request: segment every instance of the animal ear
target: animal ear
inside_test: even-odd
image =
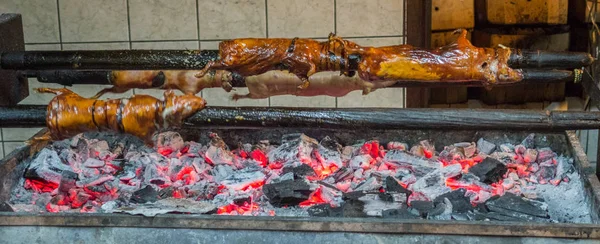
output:
[[[174,91],[169,89],[164,92],[164,102],[166,103],[167,107],[173,106],[175,102],[176,95],[175,95]]]

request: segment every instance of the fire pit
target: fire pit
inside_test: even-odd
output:
[[[2,209],[0,225],[36,225],[160,227],[293,231],[343,231],[348,232],[453,234],[598,238],[598,180],[589,174],[590,167],[573,133],[542,133],[499,131],[371,130],[358,131],[326,129],[288,128],[253,129],[203,129],[187,128],[183,131],[160,133],[155,148],[148,148],[137,138],[109,133],[85,133],[69,139],[24,147],[8,156],[2,164]]]

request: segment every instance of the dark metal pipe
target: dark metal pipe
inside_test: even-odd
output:
[[[532,50],[513,49],[508,62],[511,68],[550,68],[573,69],[591,65],[595,59],[588,53],[580,52],[562,52],[554,51]]]
[[[2,53],[0,59],[0,68],[5,69],[31,70],[82,69],[118,70],[185,69],[202,69],[208,61],[219,59],[218,50],[141,50],[103,50],[101,51],[30,51],[8,52]],[[590,54],[577,52],[558,52],[514,49],[508,62],[512,68],[554,68],[565,69],[578,68],[589,65],[594,61]]]
[[[337,109],[310,108],[248,107],[239,108],[231,107],[210,107],[197,113],[185,121],[185,127],[251,128],[279,127],[302,128],[360,129],[421,129],[446,130],[514,130],[559,131],[581,129],[600,129],[600,112],[578,112],[570,111],[560,112],[521,110],[471,109],[393,109],[371,108]],[[46,105],[34,106],[0,107],[0,127],[45,127]]]
[[[0,67],[3,69],[36,70],[76,69],[87,70],[127,70],[132,69],[145,70],[168,69],[202,69],[208,61],[218,59],[218,50],[114,50],[105,50],[101,51],[41,51],[7,52],[1,54],[0,61]]]
[[[36,77],[39,82],[44,83],[54,83],[69,86],[77,84],[112,84],[112,79],[111,71],[90,71],[68,70],[56,70],[48,71],[43,70],[39,71],[30,71],[22,72],[23,75],[29,77]],[[572,71],[562,70],[531,70],[527,69],[523,71],[525,79],[518,84],[523,84],[556,83],[574,80],[574,76]],[[479,81],[455,81],[433,82],[428,82],[409,80],[400,80],[392,87],[441,87],[458,86],[481,87],[482,83]],[[235,87],[246,87],[242,77],[234,76],[234,80],[231,84]],[[495,86],[513,85],[510,83],[506,84],[498,84]]]

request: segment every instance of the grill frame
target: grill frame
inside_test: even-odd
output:
[[[182,233],[196,233],[201,232],[220,233],[219,236],[236,229],[239,233],[258,231],[266,231],[270,233],[301,232],[309,232],[313,234],[342,233],[365,235],[376,235],[380,234],[401,236],[410,235],[465,235],[478,238],[515,237],[592,239],[600,239],[600,182],[596,177],[574,131],[543,132],[539,135],[562,135],[568,145],[565,145],[574,159],[574,163],[582,178],[586,192],[591,198],[592,219],[595,224],[537,223],[493,221],[446,221],[369,218],[325,218],[263,217],[165,214],[153,217],[136,216],[121,214],[87,213],[83,214],[63,213],[45,213],[41,214],[0,212],[0,229],[7,227],[6,231],[17,231],[33,227],[42,228],[62,227],[75,232],[109,228],[116,231],[154,229],[168,228],[173,229],[181,229]],[[18,148],[0,162],[0,200],[7,200],[6,192],[10,193],[15,177],[21,176],[16,172],[19,165],[46,146],[49,142],[38,142]],[[239,138],[233,129],[222,129],[231,133],[222,136],[226,141]],[[465,131],[424,131],[423,134],[438,133],[444,134],[461,133]],[[499,133],[522,136],[525,132],[500,131]],[[43,129],[33,137],[43,135],[47,130]],[[302,133],[302,129],[285,128],[281,130],[295,130]],[[258,132],[271,129],[252,129]],[[197,131],[193,130],[185,131],[189,134]],[[423,131],[412,132],[418,134]]]

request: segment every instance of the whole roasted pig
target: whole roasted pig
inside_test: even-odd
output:
[[[104,89],[91,98],[96,99],[108,92],[115,93],[123,93],[133,88],[144,89],[154,88],[161,89],[172,89],[179,90],[185,94],[192,95],[196,94],[205,88],[221,87],[228,92],[232,89],[231,81],[232,79],[232,73],[224,70],[214,70],[200,77],[194,76],[199,72],[192,70],[167,70],[163,71],[155,70],[123,70],[119,71],[112,71],[110,80],[113,86],[109,88]]]
[[[241,75],[245,77],[262,74],[268,71],[275,70],[286,70],[295,75],[303,82],[297,87],[304,90],[310,83],[308,78],[315,73],[323,71],[340,71],[344,74],[350,74],[350,67],[348,57],[344,54],[345,47],[358,48],[357,44],[337,37],[330,33],[329,40],[321,42],[312,39],[298,38],[249,38],[228,40],[220,42],[219,47],[219,60],[208,62],[206,66],[197,74],[197,77],[202,77],[210,70],[227,70]]]
[[[58,89],[44,88],[38,88],[37,91],[43,93],[52,93],[57,95],[48,103],[46,123],[50,133],[43,138],[35,138],[39,140],[53,139],[58,140],[68,138],[84,132],[93,131],[112,131],[134,135],[144,140],[147,144],[152,145],[152,138],[155,132],[168,128],[175,128],[181,125],[183,120],[204,108],[206,104],[205,100],[194,95],[186,95],[176,96],[172,90],[164,91],[164,101],[148,95],[135,95],[129,98],[104,100],[87,99],[65,88]]]
[[[409,45],[400,45],[380,47],[359,47],[345,46],[347,54],[361,56],[357,71],[360,77],[368,81],[385,80],[410,80],[433,81],[471,81],[475,80],[482,81],[484,85],[488,87],[497,83],[511,83],[521,81],[523,77],[521,70],[511,69],[508,64],[511,50],[507,48],[481,48],[473,46],[466,37],[467,30],[457,30],[460,34],[456,41],[448,45],[431,50],[420,49]]]
[[[379,88],[389,87],[397,82],[393,80],[372,82],[364,80],[357,76],[352,77],[340,75],[336,72],[321,72],[309,77],[310,86],[303,89],[297,88],[304,82],[295,75],[286,71],[269,71],[263,74],[246,77],[245,81],[249,92],[245,95],[234,93],[231,99],[236,100],[246,98],[261,99],[279,95],[313,96],[324,95],[336,97],[342,97],[353,91],[358,90],[362,91],[363,96]]]

